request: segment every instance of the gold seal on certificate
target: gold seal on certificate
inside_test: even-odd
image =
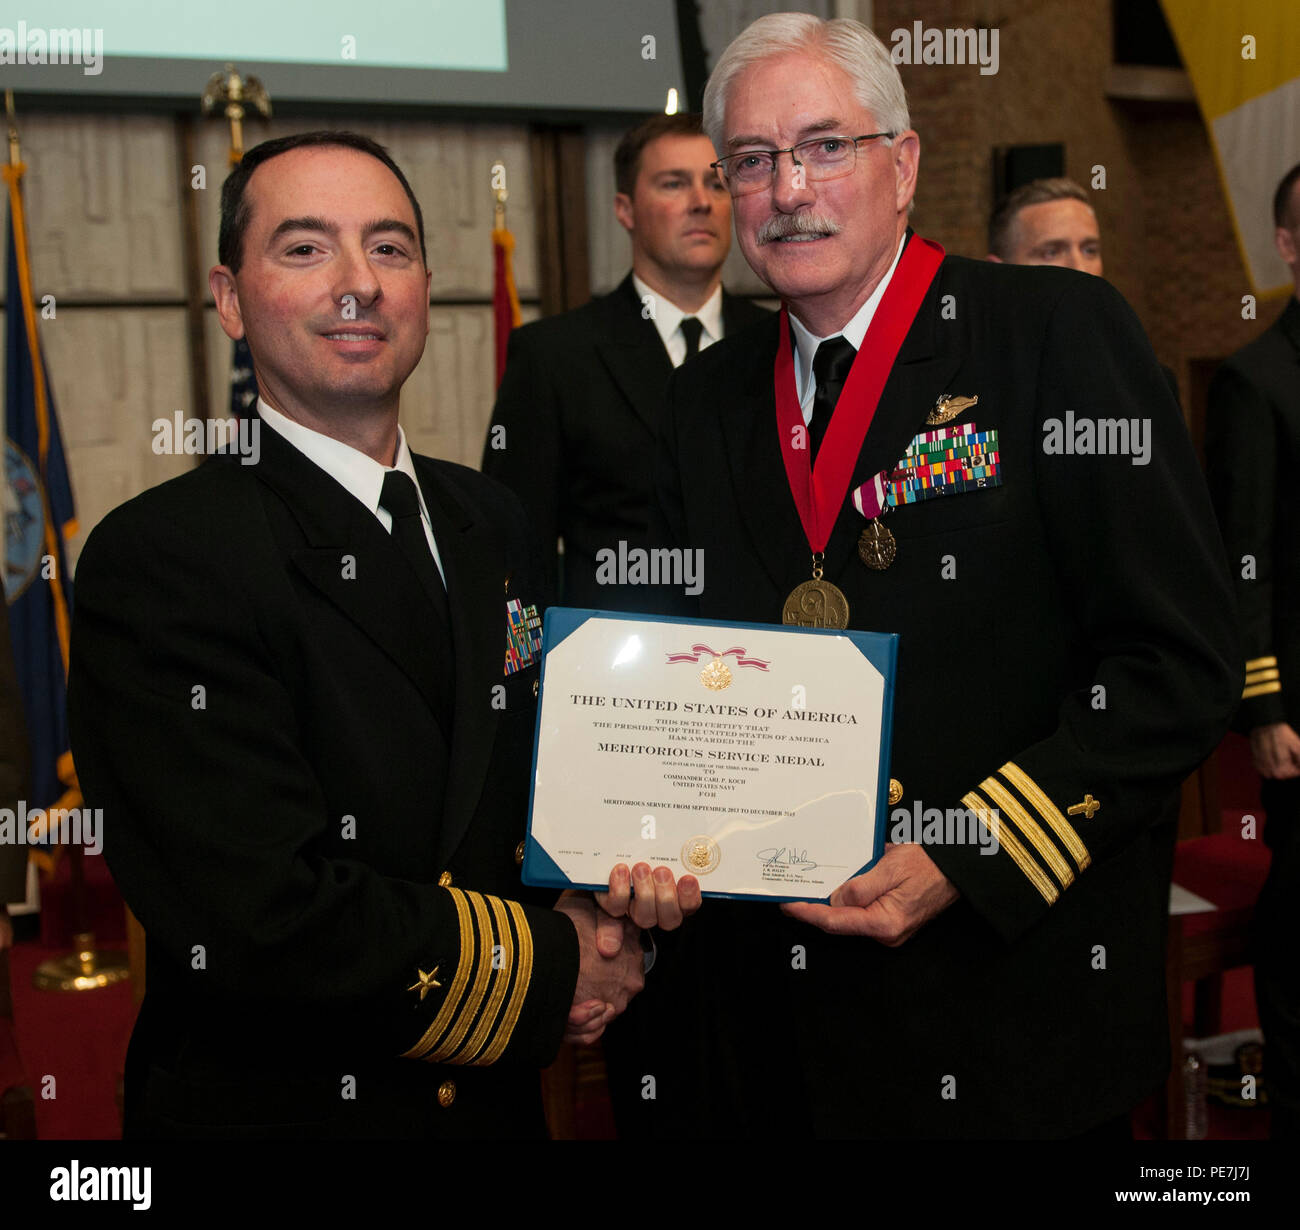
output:
[[[715,658],[699,672],[701,681],[706,688],[716,691],[724,690],[731,685],[732,677],[731,671],[723,660],[719,658]]]
[[[849,611],[847,598],[833,583],[816,577],[797,586],[786,599],[782,613],[782,622],[786,625],[842,630],[848,627]]]
[[[716,869],[721,860],[721,849],[714,839],[706,835],[689,838],[682,848],[681,861],[689,873],[697,875],[704,875]]]

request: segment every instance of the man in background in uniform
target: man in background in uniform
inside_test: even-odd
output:
[[[1086,191],[1072,180],[1062,177],[1035,180],[1017,187],[998,205],[990,219],[988,231],[988,260],[1020,265],[1057,265],[1100,276],[1103,272],[1099,226]]]
[[[1246,675],[1235,726],[1248,734],[1266,816],[1264,838],[1271,851],[1271,866],[1254,912],[1255,991],[1266,1048],[1265,1068],[1274,1138],[1300,1138],[1300,963],[1295,955],[1300,923],[1300,498],[1294,478],[1294,462],[1300,458],[1300,199],[1300,163],[1281,180],[1273,199],[1277,250],[1291,270],[1297,289],[1268,331],[1222,364],[1210,387],[1206,441],[1207,470],[1234,581]]]
[[[994,210],[988,226],[989,262],[1023,265],[1054,265],[1104,277],[1098,222],[1086,191],[1074,181],[1062,176],[1031,181],[1012,191]],[[1177,378],[1172,369],[1162,363],[1160,367],[1176,401],[1180,397]]]
[[[632,241],[632,270],[614,291],[575,310],[514,330],[483,454],[483,471],[515,490],[539,534],[547,559],[553,558],[557,539],[564,540],[560,603],[580,607],[635,609],[645,601],[636,590],[621,588],[600,572],[599,551],[641,545],[647,522],[655,435],[663,418],[665,386],[675,366],[768,313],[723,291],[720,274],[731,242],[731,199],[710,165],[716,156],[695,115],[656,115],[626,132],[615,152],[615,214]]]

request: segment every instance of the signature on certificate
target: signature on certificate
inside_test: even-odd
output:
[[[756,857],[768,867],[791,867],[805,872],[817,868],[817,863],[808,859],[807,850],[803,849],[781,847],[766,849],[758,852]]]

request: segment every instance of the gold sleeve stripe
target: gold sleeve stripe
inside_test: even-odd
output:
[[[1258,669],[1271,667],[1275,667],[1279,664],[1276,656],[1265,656],[1249,660],[1245,664],[1245,669],[1247,672]]]
[[[473,962],[475,937],[471,922],[469,906],[462,891],[455,888],[447,888],[456,906],[460,941],[460,950],[456,973],[442,1006],[427,1030],[417,1043],[400,1057],[419,1059],[433,1046],[446,1030],[452,1019],[468,981]]]
[[[507,901],[507,906],[514,922],[518,940],[519,957],[515,981],[510,1000],[501,1023],[491,1044],[474,1062],[479,1065],[487,1065],[496,1062],[505,1051],[520,1017],[530,985],[534,956],[534,947],[530,928],[522,908],[517,902]]]
[[[1091,864],[1090,854],[1075,829],[1047,795],[1029,775],[1013,762],[1007,762],[998,770],[1036,809],[1045,822],[1062,842],[1073,857],[1079,870],[1084,870]]]
[[[464,1047],[448,1059],[448,1063],[472,1063],[487,1041],[496,1022],[509,985],[510,975],[514,968],[514,945],[504,906],[499,898],[489,895],[486,900],[491,909],[496,927],[497,942],[501,950],[501,962],[497,962],[494,948],[492,963],[494,975],[492,989],[482,1015]]]
[[[962,797],[963,804],[974,812],[985,826],[998,840],[1001,848],[1006,850],[1017,866],[1051,906],[1059,897],[1060,891],[1029,853],[1023,847],[1008,828],[991,817],[989,805],[975,790]]]
[[[1271,680],[1280,679],[1280,673],[1278,668],[1270,668],[1246,673],[1245,682],[1247,685],[1259,683]]]
[[[1276,693],[1280,693],[1282,691],[1280,682],[1268,682],[1246,687],[1243,691],[1242,695],[1242,699],[1248,699],[1257,696]]]
[[[474,910],[476,928],[478,935],[478,956],[473,984],[452,1026],[434,1050],[425,1057],[428,1062],[446,1062],[461,1046],[485,999],[492,972],[493,956],[493,935],[486,905],[482,893],[472,892],[467,894]]]
[[[1053,842],[1006,787],[994,778],[990,777],[981,783],[981,788],[999,809],[1002,819],[1014,823],[1025,835],[1063,887],[1069,887],[1074,881],[1074,873]]]

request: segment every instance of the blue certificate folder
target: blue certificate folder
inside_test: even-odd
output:
[[[780,631],[784,635],[842,638],[852,644],[883,677],[884,693],[881,721],[878,780],[876,786],[876,816],[862,820],[864,824],[875,822],[872,856],[861,868],[842,877],[841,881],[868,870],[883,855],[889,814],[889,774],[898,638],[897,634],[793,627],[703,619],[631,614],[587,609],[550,607],[545,614],[543,628],[543,655],[530,784],[529,823],[522,872],[523,882],[531,886],[565,889],[605,890],[608,882],[577,882],[569,878],[533,836],[533,818],[538,779],[537,768],[547,684],[547,666],[551,651],[592,618],[645,623],[672,624],[736,630]],[[700,877],[704,897],[776,902],[802,900],[824,901],[826,897],[782,896],[772,893],[746,893],[711,891],[707,887],[707,876]],[[689,872],[680,862],[672,867],[676,878]],[[610,870],[620,860],[611,858]],[[646,859],[653,866],[662,862]]]

